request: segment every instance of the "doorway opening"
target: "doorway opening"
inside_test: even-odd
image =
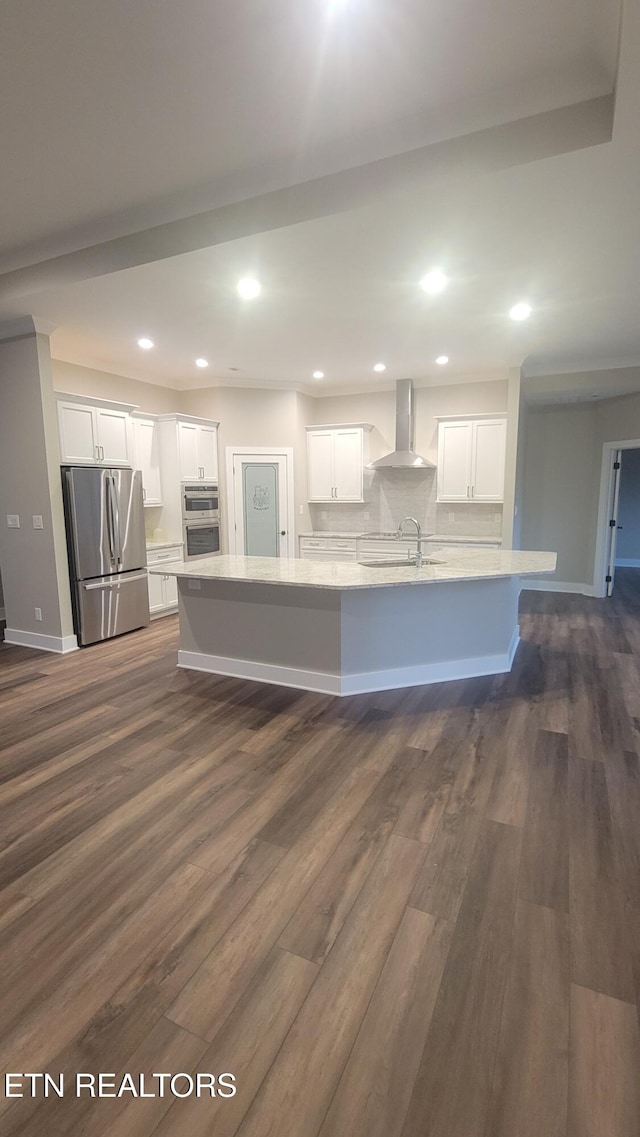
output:
[[[636,596],[640,603],[640,440],[626,440],[622,442],[604,444],[594,582],[596,596],[611,597],[616,587]]]
[[[228,547],[231,554],[250,556],[289,557],[294,555],[293,523],[294,519],[293,450],[289,448],[266,448],[226,447],[227,486]]]

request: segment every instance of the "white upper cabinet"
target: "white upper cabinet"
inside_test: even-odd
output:
[[[162,505],[162,495],[160,465],[159,433],[154,418],[133,417],[133,423],[135,446],[135,466],[142,471],[144,506]]]
[[[364,498],[364,467],[367,457],[369,427],[365,424],[307,428],[308,468],[308,501],[324,501],[362,502]]]
[[[197,444],[198,463],[203,472],[202,477],[206,480],[218,481],[217,429],[217,427],[201,425],[198,427]]]
[[[327,430],[309,432],[307,436],[308,458],[308,492],[309,500],[330,500],[333,496],[333,433]]]
[[[207,480],[218,482],[217,437],[217,427],[184,421],[178,421],[178,437],[180,476],[181,481],[196,480]]]
[[[506,417],[494,417],[453,419],[439,422],[437,485],[437,501],[442,502],[503,502],[506,438]]]
[[[202,476],[198,460],[197,435],[197,428],[196,424],[179,422],[178,427],[179,457],[180,473],[181,480],[193,479],[197,480]]]
[[[84,402],[81,398],[67,397],[58,400],[58,417],[61,457],[62,463],[75,464],[90,464],[120,466],[132,466],[132,461],[130,408],[115,405],[99,404],[96,400]]]
[[[58,401],[58,414],[61,456],[62,461],[66,463],[95,463],[98,459],[98,452],[96,437],[95,408],[73,403]]]
[[[100,461],[105,464],[116,465],[132,465],[132,456],[130,452],[129,433],[130,415],[126,412],[97,407],[96,411],[97,431],[97,441],[100,448]]]

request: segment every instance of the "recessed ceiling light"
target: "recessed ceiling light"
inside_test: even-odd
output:
[[[205,368],[209,366],[208,361],[204,358],[200,357],[195,360],[196,367],[201,368]]]
[[[386,366],[383,362],[379,362],[374,365],[373,370],[376,372],[383,372],[386,370]]]
[[[317,370],[313,372],[313,378],[319,380],[323,379],[324,377],[324,372],[320,370]]]
[[[436,358],[436,364],[441,365],[446,365],[449,361],[449,357],[445,355],[441,355]]]
[[[432,295],[439,293],[445,288],[448,282],[448,278],[440,268],[434,268],[421,279],[420,284],[424,291]]]
[[[519,302],[512,307],[509,312],[509,315],[512,320],[519,321],[526,320],[531,315],[532,309],[528,303],[524,302]]]
[[[137,340],[138,345],[141,349],[148,350],[154,347],[154,341],[147,337],[142,337]]]
[[[261,284],[256,278],[248,277],[240,280],[237,286],[237,290],[241,297],[245,299],[251,299],[257,297],[261,291]]]

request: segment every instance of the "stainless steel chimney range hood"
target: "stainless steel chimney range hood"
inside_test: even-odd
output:
[[[414,406],[414,391],[412,379],[403,379],[396,382],[396,425],[395,448],[392,452],[370,463],[368,468],[375,470],[396,468],[422,470],[435,468],[435,464],[416,453],[414,449],[415,433]]]

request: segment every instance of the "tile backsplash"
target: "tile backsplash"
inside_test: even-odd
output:
[[[404,516],[415,516],[425,532],[453,536],[472,536],[493,539],[501,538],[502,505],[473,503],[436,503],[436,470],[417,470],[388,469],[375,471],[365,471],[365,503],[351,504],[329,502],[309,505],[313,531],[329,530],[349,532],[394,531]]]

